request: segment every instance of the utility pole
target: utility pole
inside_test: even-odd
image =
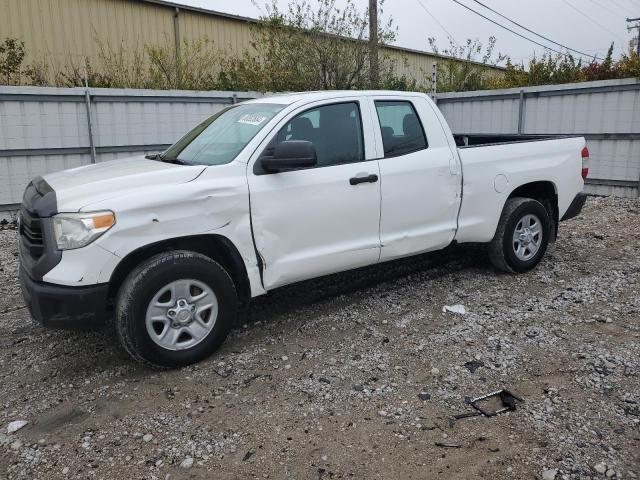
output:
[[[370,80],[371,88],[375,89],[379,87],[379,67],[378,44],[378,17],[377,19],[378,9],[377,0],[369,0],[369,39],[370,61]]]
[[[638,30],[638,34],[636,46],[636,51],[639,56],[640,54],[640,17],[638,18],[633,18],[635,19],[628,18],[626,19],[627,23],[635,22],[639,22],[634,25],[628,26],[627,29],[629,31],[636,29]]]
[[[180,45],[181,47],[180,23],[180,9],[176,6],[173,17],[174,36],[175,48],[176,88],[181,88],[182,67],[181,58]]]

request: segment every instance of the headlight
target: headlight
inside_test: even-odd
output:
[[[53,217],[54,232],[58,249],[65,250],[80,248],[89,244],[95,240],[112,227],[115,223],[115,216],[113,212],[109,211],[97,211],[99,212],[76,213],[64,213],[58,214]]]

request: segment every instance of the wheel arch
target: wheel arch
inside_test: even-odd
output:
[[[558,192],[555,182],[547,180],[542,180],[523,184],[515,188],[509,195],[505,201],[514,198],[519,197],[530,198],[539,201],[546,209],[552,222],[552,239],[556,238],[559,219]]]
[[[143,246],[131,252],[120,261],[111,275],[109,282],[108,298],[111,302],[116,296],[123,282],[129,273],[140,263],[157,254],[172,250],[188,250],[200,253],[218,262],[230,275],[234,283],[240,300],[247,301],[251,296],[251,287],[245,264],[237,248],[227,237],[215,233],[166,239]]]

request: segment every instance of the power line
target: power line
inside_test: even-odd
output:
[[[591,58],[595,58],[599,60],[604,60],[598,57],[594,54],[589,54],[569,47],[553,40],[530,29],[504,15],[483,3],[478,0],[472,0],[476,3],[489,10],[499,16],[505,19],[521,28],[539,37],[565,49],[579,54]]]
[[[566,57],[570,55],[557,50],[519,33],[510,28],[503,25],[462,3],[458,0],[451,0],[466,9],[472,12],[490,22],[522,38],[535,44],[551,51],[557,53]]]
[[[626,12],[628,12],[633,7],[626,7],[622,4],[617,1],[619,0],[609,0],[613,3],[624,10]]]
[[[418,3],[425,11],[440,27],[453,41],[455,44],[459,46],[458,42],[456,41],[454,37],[442,24],[427,8],[422,2],[422,0],[416,0]]]
[[[619,4],[610,4],[607,6],[603,5],[597,1],[595,0],[588,0],[592,3],[598,7],[602,9],[611,15],[619,19],[620,15],[623,15],[622,10],[614,11],[612,7],[615,6],[620,9]]]
[[[577,12],[589,20],[593,23],[609,33],[616,37],[620,40],[622,40],[622,38],[617,34],[609,29],[605,26],[598,22],[578,8],[577,8],[573,5],[567,0],[562,0],[564,3]]]

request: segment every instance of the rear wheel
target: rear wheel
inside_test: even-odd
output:
[[[191,251],[173,251],[154,256],[141,264],[130,273],[123,284],[117,297],[116,330],[124,348],[134,359],[153,367],[165,368],[180,367],[199,361],[209,356],[221,345],[233,324],[237,311],[237,294],[232,280],[224,268],[206,256]]]
[[[536,200],[525,198],[518,197],[508,199],[503,210],[495,236],[489,245],[489,257],[494,266],[501,270],[514,273],[521,273],[531,270],[540,262],[546,251],[551,235],[551,222],[548,212],[542,204]]]

